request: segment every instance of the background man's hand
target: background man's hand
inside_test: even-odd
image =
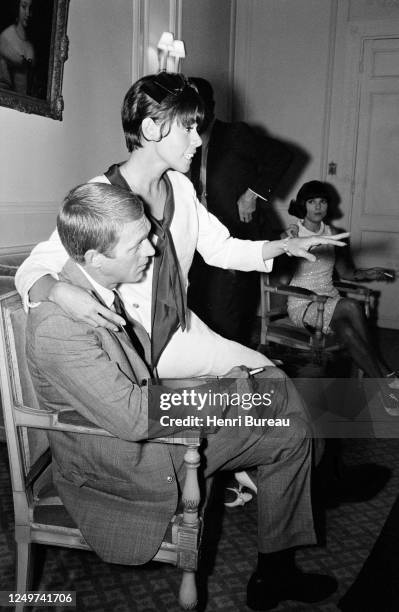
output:
[[[252,219],[254,213],[256,209],[256,202],[257,198],[256,194],[249,189],[245,193],[241,195],[237,202],[238,211],[240,220],[245,223],[249,223]]]

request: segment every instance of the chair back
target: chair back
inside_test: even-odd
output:
[[[4,424],[7,443],[16,518],[21,510],[25,512],[30,504],[29,489],[26,485],[29,481],[32,471],[36,469],[47,453],[49,446],[45,430],[17,426],[16,407],[25,407],[40,409],[29,372],[25,351],[25,333],[27,316],[23,309],[21,299],[16,290],[0,297],[0,379]],[[28,496],[24,502],[21,496]]]
[[[14,291],[0,297],[0,379],[4,420],[10,467],[15,515],[15,537],[17,544],[17,592],[29,591],[30,559],[29,545],[33,542],[90,550],[89,546],[63,507],[58,497],[49,498],[41,495],[43,487],[51,476],[51,458],[46,429],[54,429],[102,436],[110,434],[88,422],[68,422],[68,411],[65,422],[61,423],[51,410],[40,409],[29,372],[25,352],[26,317],[19,295]],[[200,493],[198,482],[198,468],[200,461],[198,450],[200,439],[192,434],[188,439],[166,439],[162,442],[186,444],[187,450],[184,458],[186,469],[186,479],[182,488],[183,514],[173,517],[168,533],[171,537],[164,539],[154,559],[162,562],[173,563],[183,570],[179,599],[183,609],[194,609],[197,599],[197,593],[195,579],[200,541],[201,521],[198,516]],[[18,604],[16,610],[23,610],[23,604]],[[51,516],[47,509],[50,504],[53,511]],[[46,512],[40,514],[40,507]]]

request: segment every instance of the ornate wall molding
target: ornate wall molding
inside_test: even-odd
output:
[[[0,215],[16,215],[23,214],[21,215],[40,214],[57,214],[60,207],[60,202],[39,202],[21,201],[19,202],[0,202]]]
[[[399,0],[349,0],[349,20],[356,20],[383,19],[390,18],[399,18]]]
[[[182,0],[169,0],[169,31],[173,32],[176,39],[181,39],[182,27]]]
[[[144,74],[144,42],[145,28],[146,8],[147,2],[144,0],[132,0],[133,4],[132,27],[132,82],[134,82]]]
[[[0,257],[5,255],[10,256],[15,256],[24,255],[32,250],[36,243],[28,243],[26,244],[21,244],[3,247],[0,247]],[[1,441],[1,436],[0,439]]]

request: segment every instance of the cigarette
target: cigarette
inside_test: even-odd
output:
[[[389,278],[394,278],[394,275],[387,272],[383,272],[384,276],[388,277]]]
[[[265,370],[265,367],[258,367],[260,368],[256,368],[249,371],[249,375],[252,376],[261,372]]]

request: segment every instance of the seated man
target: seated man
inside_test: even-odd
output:
[[[130,317],[125,329],[114,331],[75,320],[54,303],[46,301],[29,310],[26,341],[28,362],[39,401],[43,407],[71,407],[91,421],[114,434],[113,438],[56,432],[50,433],[55,483],[63,502],[90,545],[104,560],[115,563],[140,564],[147,562],[155,555],[177,506],[179,489],[184,471],[184,447],[148,442],[148,379],[152,378],[147,363],[150,345],[149,337],[140,324]],[[312,444],[303,418],[304,406],[290,381],[276,368],[267,368],[258,376],[276,380],[284,391],[269,410],[268,415],[291,420],[286,428],[242,427],[236,436],[224,426],[208,437],[204,451],[204,472],[206,479],[220,469],[235,470],[256,467],[258,491],[258,565],[248,584],[248,603],[254,610],[269,610],[286,598],[310,602],[322,600],[336,590],[336,581],[332,577],[303,573],[295,567],[294,547],[315,543],[310,494]],[[57,225],[61,240],[70,257],[62,272],[62,281],[85,289],[107,308],[120,306],[120,297],[113,291],[120,283],[141,281],[154,250],[148,239],[150,224],[145,216],[140,198],[122,188],[102,183],[90,183],[76,188],[69,193],[58,216]],[[248,370],[237,366],[225,376],[248,378]]]

